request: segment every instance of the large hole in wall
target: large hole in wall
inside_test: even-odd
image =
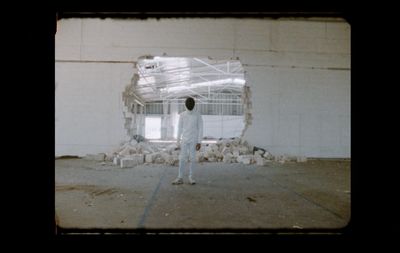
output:
[[[141,136],[151,140],[157,140],[174,141],[177,136],[177,127],[180,113],[185,110],[184,102],[187,97],[193,97],[197,103],[195,109],[199,111],[203,118],[203,139],[212,140],[227,138],[241,137],[250,122],[250,90],[245,78],[245,73],[241,62],[237,59],[217,60],[206,58],[144,56],[139,58],[135,65],[133,77],[130,84],[124,92],[123,96],[125,105],[124,109],[125,125],[128,137]]]

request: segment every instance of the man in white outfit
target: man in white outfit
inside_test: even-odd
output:
[[[178,126],[178,130],[177,143],[181,150],[180,152],[178,177],[171,184],[183,184],[183,170],[185,166],[188,157],[190,161],[189,166],[189,184],[196,184],[192,177],[193,171],[193,166],[195,162],[196,154],[196,150],[200,150],[203,131],[203,123],[202,118],[200,114],[197,110],[194,110],[195,102],[193,98],[190,97],[185,100],[186,111],[182,112],[180,115]]]

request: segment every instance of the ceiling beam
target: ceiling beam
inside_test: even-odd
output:
[[[208,66],[218,71],[219,72],[226,74],[230,74],[217,68],[212,65],[205,62],[197,58],[192,58],[195,60],[206,65],[207,66]]]

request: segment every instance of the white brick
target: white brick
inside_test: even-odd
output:
[[[265,152],[263,155],[263,157],[267,159],[268,160],[273,160],[274,159],[273,155],[268,152]]]
[[[124,168],[133,167],[137,165],[136,161],[132,158],[122,158],[120,161],[121,165],[120,163],[121,168]]]
[[[297,162],[307,162],[307,157],[303,156],[298,156],[297,158]]]
[[[221,151],[222,155],[225,155],[231,152],[231,148],[229,147],[223,147],[222,152]]]
[[[260,166],[264,166],[266,164],[266,160],[264,158],[260,157],[256,157],[255,160],[256,160],[256,164]]]
[[[128,157],[121,159],[121,168],[131,167],[145,163],[144,162],[144,155],[140,154],[134,154],[136,155],[131,155]]]
[[[146,154],[145,157],[145,162],[148,163],[153,163],[154,159],[155,161],[155,156],[152,154]]]
[[[105,155],[105,159],[103,160],[108,161],[113,161],[114,155],[110,153],[109,153]]]
[[[156,157],[156,158],[154,162],[158,164],[161,164],[165,162],[165,160],[160,156]]]
[[[242,161],[242,163],[247,165],[250,164],[251,164],[251,159],[249,158],[243,158]]]
[[[144,155],[142,154],[134,154],[136,155],[131,155],[132,158],[139,164],[143,164],[144,162]]]
[[[222,161],[226,163],[229,163],[233,162],[233,155],[232,153],[229,153],[225,154]]]
[[[114,157],[113,162],[114,164],[119,166],[120,164],[120,160],[122,160],[118,157]]]
[[[252,156],[254,155],[242,155],[238,157],[237,161],[244,164],[251,164],[254,157]]]
[[[198,152],[197,154],[196,152],[196,162],[203,162],[204,160],[204,154],[202,152]]]

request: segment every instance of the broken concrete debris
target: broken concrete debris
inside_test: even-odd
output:
[[[144,163],[144,155],[142,154],[133,154],[121,159],[120,162],[121,169],[122,168],[133,167]]]
[[[256,202],[256,199],[251,197],[247,197],[247,200],[250,202]]]
[[[298,158],[294,156],[289,156],[291,155],[283,154],[285,155],[280,155],[275,157],[274,159],[275,161],[283,164],[287,162],[294,162],[298,161]]]
[[[134,140],[138,142],[142,142],[146,140],[145,139],[143,136],[139,135],[135,135],[131,138]]]
[[[113,163],[118,166],[120,165],[120,157],[119,156],[115,156],[113,160]]]
[[[196,162],[213,162],[236,163],[241,163],[246,165],[253,164],[260,166],[264,166],[268,163],[273,161],[282,163],[289,162],[307,162],[306,156],[291,156],[287,154],[274,156],[265,149],[253,146],[241,138],[234,138],[224,139],[220,138],[216,143],[208,144],[203,144],[200,150],[196,152]],[[91,154],[86,156],[86,159],[101,161],[111,161],[116,165],[122,168],[127,168],[136,166],[144,163],[149,164],[155,163],[158,164],[165,164],[178,167],[180,150],[176,143],[154,143],[141,140],[130,139],[132,140],[121,143],[119,147],[106,154],[102,153],[95,155]]]
[[[303,156],[298,156],[297,158],[297,162],[307,162],[307,157]]]

